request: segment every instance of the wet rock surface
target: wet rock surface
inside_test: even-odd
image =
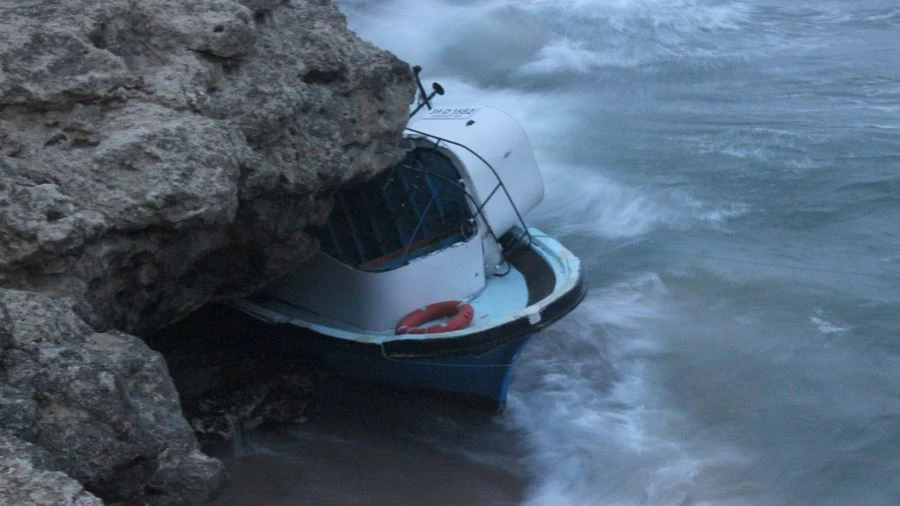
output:
[[[147,502],[164,504],[190,502],[183,490],[165,488],[165,473],[175,468],[179,474],[196,475],[207,488],[201,498],[209,498],[225,484],[223,469],[218,461],[202,454],[182,414],[177,394],[162,356],[136,337],[118,331],[96,332],[78,315],[78,301],[74,298],[3,289],[0,293],[0,307],[10,322],[2,360],[3,386],[0,391],[4,401],[0,416],[7,441],[24,448],[38,447],[43,458],[32,461],[31,468],[17,466],[23,477],[28,470],[63,473],[92,493],[109,501],[125,500],[147,495]]]
[[[203,454],[194,433],[200,435],[200,444],[215,445],[229,442],[236,433],[265,424],[304,422],[313,402],[314,368],[293,355],[286,355],[265,341],[260,325],[222,306],[211,305],[148,339],[151,344],[167,354],[182,393],[177,392],[164,356],[136,337],[118,331],[96,332],[86,322],[87,304],[73,297],[0,289],[0,312],[3,322],[0,398],[0,436],[7,449],[0,452],[0,490],[9,504],[83,504],[96,495],[108,501],[127,501],[137,499],[146,504],[184,504],[208,500],[223,488],[226,479],[220,462]]]
[[[165,356],[170,366],[171,375],[181,396],[185,414],[204,448],[218,449],[237,443],[244,432],[263,426],[270,428],[306,422],[317,408],[317,386],[328,374],[317,359],[270,335],[270,328],[224,305],[217,304],[204,307],[188,317],[148,338],[148,342]]]
[[[102,506],[103,502],[97,497],[85,490],[80,483],[57,468],[53,458],[44,450],[38,446],[27,442],[5,431],[0,430],[0,496],[3,504],[15,505],[48,504],[63,506]]]
[[[413,88],[407,64],[355,37],[330,2],[307,0],[145,0],[69,0],[58,2],[2,2],[0,10],[0,444],[0,504],[98,504],[103,501],[138,501],[150,504],[197,504],[214,496],[227,480],[220,462],[201,453],[162,356],[139,339],[210,302],[254,291],[307,258],[316,246],[304,229],[326,218],[334,189],[344,182],[374,174],[402,156],[397,144]]]
[[[201,442],[215,444],[223,440],[228,441],[238,438],[243,431],[251,430],[263,425],[304,423],[307,419],[314,388],[314,373],[283,374],[280,378],[263,382],[253,379],[249,386],[237,389],[224,389],[218,392],[212,392],[187,409],[187,415]]]

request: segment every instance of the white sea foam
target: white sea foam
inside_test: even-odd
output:
[[[603,67],[629,67],[651,62],[667,60],[683,51],[706,51],[683,41],[685,37],[740,28],[746,17],[746,10],[741,2],[710,6],[695,0],[540,0],[525,2],[514,0],[497,0],[468,4],[453,2],[430,2],[427,6],[413,0],[378,2],[363,0],[342,0],[337,3],[349,17],[351,26],[365,39],[394,52],[404,59],[446,75],[463,74],[476,78],[509,76],[516,79],[572,73],[587,73]]]
[[[512,77],[525,79],[544,76],[558,76],[565,73],[588,74],[606,67],[634,67],[668,61],[686,52],[696,55],[710,56],[709,51],[686,42],[687,38],[738,28],[746,17],[743,6],[737,3],[713,6],[690,0],[620,0],[616,1],[550,0],[524,3],[519,6],[536,18],[551,19],[564,18],[557,29],[545,35],[549,41],[535,54],[532,60],[513,71]]]
[[[697,143],[701,153],[724,154],[735,158],[767,162],[776,162],[780,165],[798,169],[807,169],[820,167],[823,163],[810,154],[810,149],[824,149],[829,141],[828,137],[806,133],[802,134],[781,129],[757,127],[743,127],[723,130],[711,136],[701,137]]]
[[[541,225],[545,224],[554,231],[614,239],[634,237],[659,229],[685,229],[699,224],[721,229],[731,220],[747,213],[749,208],[746,204],[732,202],[714,205],[698,200],[686,188],[650,189],[626,185],[605,176],[595,168],[577,167],[546,163],[542,167],[547,186],[545,202],[530,216]]]
[[[574,18],[587,18],[593,21],[606,21],[617,27],[623,27],[636,21],[649,22],[655,26],[670,26],[686,32],[736,29],[747,19],[747,7],[741,2],[731,2],[714,5],[695,0],[534,0],[525,4],[537,7],[547,7],[556,12],[572,13]]]
[[[608,48],[603,51],[592,50],[586,47],[584,43],[574,42],[567,38],[562,38],[551,42],[537,52],[533,61],[521,66],[513,72],[513,76],[525,78],[543,75],[556,75],[563,73],[587,74],[601,67],[632,67],[642,63],[646,60],[633,53],[615,48]]]
[[[555,176],[552,186],[548,188],[546,203],[534,215],[539,222],[551,223],[562,232],[611,238],[631,237],[643,234],[661,226],[679,226],[681,217],[673,210],[640,191],[594,173],[589,176],[585,170],[574,170],[568,173],[584,172],[584,178],[573,177],[567,181]]]
[[[337,4],[348,17],[350,27],[366,40],[391,51],[407,61],[427,65],[436,60],[436,54],[453,41],[457,33],[455,26],[477,17],[477,9],[473,9],[469,6],[440,2],[430,2],[427,6],[416,0],[371,1],[367,0],[338,0]]]
[[[837,335],[844,334],[847,330],[846,328],[834,322],[830,321],[826,318],[821,310],[816,310],[809,318],[809,322],[816,327],[816,328],[821,334],[830,335]]]
[[[507,417],[509,423],[525,432],[531,451],[526,462],[535,479],[527,494],[525,505],[542,506],[595,504],[602,498],[602,504],[680,504],[686,498],[703,463],[691,454],[691,449],[667,432],[666,427],[680,425],[681,413],[660,403],[661,389],[645,366],[644,358],[665,352],[654,339],[644,334],[642,323],[664,315],[667,289],[657,276],[648,273],[606,289],[592,293],[579,311],[560,325],[565,336],[549,336],[534,343],[521,364],[511,396]]]

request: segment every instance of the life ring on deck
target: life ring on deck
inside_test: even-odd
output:
[[[455,331],[464,328],[470,324],[474,316],[474,309],[470,304],[456,300],[451,300],[434,303],[415,310],[403,317],[396,326],[396,334],[431,334]],[[421,326],[428,322],[445,317],[449,318],[446,322],[425,327]]]

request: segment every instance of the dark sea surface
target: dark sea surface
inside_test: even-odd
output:
[[[548,195],[528,220],[564,241],[586,264],[591,290],[579,309],[531,342],[516,367],[508,410],[497,418],[478,416],[431,399],[338,382],[326,387],[329,401],[307,423],[285,430],[251,433],[227,462],[234,483],[219,504],[412,505],[900,505],[900,4],[895,0],[428,0],[345,0],[337,2],[358,35],[424,68],[425,82],[438,81],[448,90],[439,105],[494,105],[513,115],[528,133],[545,177]]]

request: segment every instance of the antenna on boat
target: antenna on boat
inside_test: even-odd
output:
[[[444,95],[444,90],[442,86],[436,82],[432,83],[432,91],[430,94],[426,92],[419,76],[422,69],[418,64],[412,67],[419,92],[418,105],[410,114],[410,117],[414,116],[424,106],[430,110],[432,108],[430,101],[436,95]]]

